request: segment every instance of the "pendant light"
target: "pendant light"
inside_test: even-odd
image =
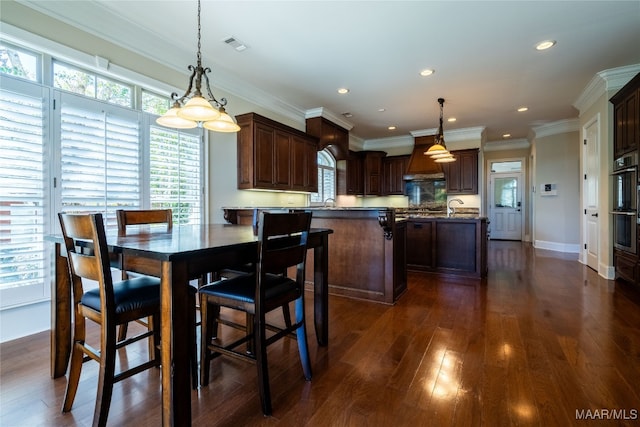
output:
[[[445,143],[443,132],[443,105],[445,100],[442,98],[438,98],[438,102],[440,105],[440,111],[439,128],[438,133],[435,138],[434,144],[423,154],[428,155],[436,162],[439,163],[451,162],[456,160],[451,153],[447,149]]]
[[[227,102],[226,98],[216,99],[212,94],[207,74],[212,70],[208,67],[203,69],[201,58],[201,2],[198,0],[197,19],[198,26],[197,31],[197,66],[189,65],[188,68],[192,73],[189,79],[189,85],[183,96],[179,96],[176,92],[171,94],[171,98],[174,102],[172,107],[162,116],[155,121],[159,124],[168,127],[182,129],[200,127],[219,132],[237,132],[240,128],[232,117],[227,114],[225,108]],[[201,86],[204,77],[205,88]],[[201,93],[204,88],[205,94]]]

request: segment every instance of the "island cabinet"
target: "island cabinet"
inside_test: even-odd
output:
[[[406,228],[407,223],[403,220],[396,221],[394,209],[378,208],[304,208],[312,211],[311,228],[327,228],[334,230],[329,239],[328,259],[329,263],[328,281],[330,294],[389,304],[393,304],[407,289],[406,257],[407,253]],[[260,209],[280,211],[284,208],[224,208],[224,217],[230,224],[254,224]],[[312,284],[314,253],[310,250],[307,255],[306,281]]]
[[[252,189],[317,192],[317,139],[303,132],[254,113],[248,113],[236,117],[240,130],[237,134],[238,162],[238,189]]]
[[[391,156],[383,158],[382,164],[383,172],[383,176],[382,195],[404,195],[404,176],[406,173],[408,164],[409,164],[410,155],[406,155],[404,156]]]
[[[407,270],[412,271],[423,271],[449,275],[483,278],[487,273],[487,222],[486,218],[471,219],[467,218],[425,217],[423,218],[411,218],[407,220]]]
[[[456,161],[448,163],[443,163],[442,166],[446,181],[447,194],[451,195],[462,194],[478,194],[478,149],[468,149],[466,150],[455,150],[450,153],[456,158]]]
[[[613,96],[610,100],[614,108],[614,157],[617,158],[624,154],[638,149],[640,142],[640,72],[628,83]]]

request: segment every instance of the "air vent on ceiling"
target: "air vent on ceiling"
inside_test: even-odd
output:
[[[229,36],[223,40],[224,42],[225,43],[232,47],[237,51],[242,51],[246,49],[247,47],[246,45],[234,37],[233,36]]]

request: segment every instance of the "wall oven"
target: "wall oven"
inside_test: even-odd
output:
[[[638,179],[638,164],[637,153],[631,153],[615,160],[613,174],[613,208],[612,212],[613,218],[614,240],[614,247],[631,253],[636,253],[637,247],[638,206],[638,194],[639,190]]]

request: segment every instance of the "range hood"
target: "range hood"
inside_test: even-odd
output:
[[[444,175],[442,165],[423,153],[435,142],[435,135],[428,136],[414,137],[414,146],[405,175],[402,177],[406,181],[423,180],[444,179]]]

